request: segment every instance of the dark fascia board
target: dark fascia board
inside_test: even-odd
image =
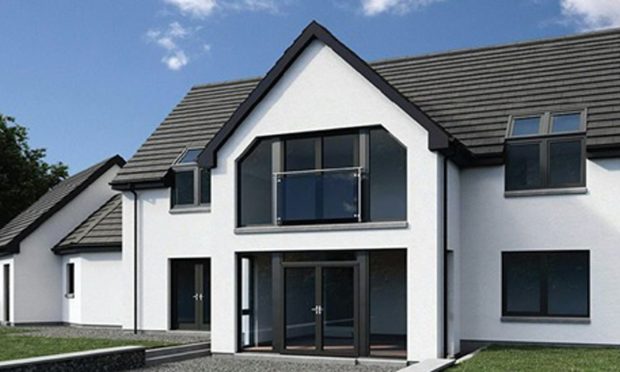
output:
[[[141,190],[148,189],[165,188],[171,186],[172,175],[173,173],[171,168],[161,179],[155,179],[143,181],[135,182],[111,182],[110,185],[113,190],[120,191]]]
[[[5,254],[18,254],[20,251],[20,242],[33,232],[52,216],[68,204],[93,183],[108,170],[114,166],[123,167],[126,161],[119,155],[116,155],[107,161],[94,172],[81,184],[73,190],[57,203],[31,223],[8,243],[3,246],[0,246],[0,255]]]
[[[387,97],[401,108],[427,130],[429,135],[428,148],[433,151],[440,150],[448,150],[456,140],[419,108],[402,95],[398,90],[391,85],[364,61],[316,21],[312,21],[264,77],[248,97],[236,110],[230,118],[209,142],[198,158],[198,163],[208,168],[214,168],[217,163],[217,152],[236,129],[277,83],[288,69],[311,42],[315,40],[319,40],[329,47],[376,87]]]
[[[118,252],[122,251],[122,244],[111,244],[107,243],[105,244],[75,244],[64,246],[57,246],[51,249],[54,254],[59,255],[65,255],[81,253],[95,253]]]

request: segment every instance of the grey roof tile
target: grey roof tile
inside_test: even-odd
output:
[[[588,109],[588,146],[620,146],[618,131],[620,124],[620,28],[606,31],[528,42],[377,61],[369,64],[393,86],[451,134],[465,144],[474,156],[487,157],[498,157],[502,155],[505,132],[510,115],[568,109]],[[172,163],[191,141],[208,142],[252,91],[261,79],[253,79],[194,86],[142,146],[114,180],[116,184],[161,180],[167,173]]]
[[[116,194],[105,203],[56,245],[53,250],[57,253],[61,253],[64,251],[70,251],[79,248],[85,251],[91,250],[96,251],[101,248],[120,248],[122,245],[122,203],[121,194]]]
[[[114,165],[122,166],[125,162],[122,157],[116,155],[92,166],[64,180],[55,186],[40,198],[28,208],[6,224],[0,231],[0,251],[5,251],[1,253],[15,253],[19,251],[19,242],[26,237],[39,226],[78,195],[87,187],[95,181],[104,173]]]

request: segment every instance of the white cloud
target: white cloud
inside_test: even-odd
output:
[[[186,38],[191,35],[192,31],[183,27],[179,22],[171,22],[166,30],[151,30],[147,31],[146,36],[147,41],[155,43],[165,50],[166,52],[161,61],[170,69],[176,71],[182,68],[189,63],[189,59],[183,49],[179,45],[179,41]]]
[[[179,70],[189,63],[189,60],[183,50],[176,50],[171,53],[167,55],[162,58],[162,62],[170,69],[174,71]]]
[[[365,15],[372,16],[384,13],[389,13],[404,14],[412,10],[415,10],[444,0],[361,0],[362,10]]]
[[[185,15],[189,15],[198,18],[204,18],[208,16],[215,10],[218,5],[216,0],[163,0],[167,3],[176,7],[181,13]]]
[[[190,16],[196,18],[203,19],[211,15],[218,9],[226,10],[259,12],[264,11],[274,13],[278,12],[280,0],[163,0],[168,4],[173,6],[179,10],[181,14]]]
[[[564,16],[571,21],[576,23],[582,30],[593,30],[611,27],[616,27],[620,26],[620,0],[560,0],[561,9]]]

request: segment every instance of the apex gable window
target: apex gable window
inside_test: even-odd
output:
[[[171,191],[171,205],[173,209],[181,209],[185,207],[193,207],[208,206],[211,201],[211,188],[210,171],[199,167],[196,161],[202,149],[195,148],[193,149],[187,149],[178,159],[173,167],[174,177],[174,182]]]
[[[589,317],[589,303],[590,295],[589,282],[590,260],[588,251],[547,251],[543,252],[502,252],[502,316],[565,317]]]
[[[554,113],[548,112],[540,115],[534,115],[512,118],[509,124],[508,135],[505,151],[506,162],[505,179],[505,191],[514,191],[581,187],[585,186],[585,112],[564,112]]]
[[[238,162],[238,226],[351,223],[406,220],[406,148],[384,128],[378,126],[366,128],[315,132],[258,139],[244,154]]]

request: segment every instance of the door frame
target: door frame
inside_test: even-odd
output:
[[[176,259],[170,259],[170,288],[169,293],[170,305],[170,330],[183,330],[210,331],[211,325],[211,286],[211,258],[194,258],[188,259],[184,258]],[[195,295],[202,295],[202,297],[195,298],[194,307],[194,323],[178,323],[177,309],[175,305],[178,294],[177,286],[175,285],[177,281],[177,277],[175,274],[179,264],[192,265],[194,272],[194,285]],[[205,320],[204,318],[205,304],[209,309],[209,319]],[[205,288],[205,272],[208,273],[208,288]],[[205,298],[209,300],[206,305]]]
[[[282,354],[311,355],[336,356],[343,356],[352,357],[360,355],[360,286],[359,261],[300,261],[298,262],[281,262],[279,269],[281,272],[281,287],[276,298],[276,307],[278,307],[278,317],[274,320],[279,326],[280,331],[278,335],[280,339],[277,343],[280,349],[276,351]],[[324,344],[323,332],[324,325],[322,316],[315,316],[315,350],[288,350],[286,347],[286,316],[285,269],[315,268],[315,305],[323,305],[323,268],[353,268],[353,299],[354,297],[353,310],[354,320],[353,350],[349,352],[323,350]]]
[[[10,302],[11,300],[10,289],[11,285],[10,281],[11,279],[10,270],[10,264],[3,264],[3,290],[4,294],[3,298],[4,302],[4,322],[9,325],[10,321],[10,317],[11,315],[10,310],[11,306]]]
[[[370,333],[370,304],[369,281],[370,277],[369,266],[369,250],[355,250],[355,260],[311,261],[326,266],[332,265],[337,266],[343,264],[357,264],[357,274],[358,292],[356,309],[357,313],[357,348],[355,357],[366,357],[370,355],[369,337]],[[285,253],[294,251],[267,251],[258,253],[270,255],[271,266],[272,304],[272,328],[273,334],[271,350],[263,352],[283,354],[285,333],[284,324],[284,269],[281,264],[303,265],[309,263],[305,261],[284,261]],[[245,352],[242,334],[242,318],[244,314],[242,307],[242,258],[250,258],[255,252],[236,252],[236,307],[236,352]],[[328,356],[339,356],[352,357],[349,353],[329,353]],[[284,354],[302,354],[295,351],[289,351]],[[315,353],[311,355],[327,355],[323,353]]]

